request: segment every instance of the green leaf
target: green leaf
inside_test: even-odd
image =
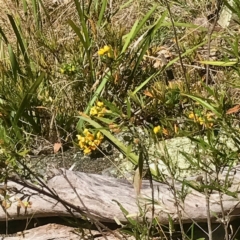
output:
[[[39,2],[35,0],[32,0],[32,4],[34,17],[35,25],[39,31],[41,28],[41,16],[39,6]]]
[[[207,102],[207,100],[200,97],[195,96],[193,95],[182,93],[181,94],[182,96],[186,96],[201,104],[202,106],[216,114],[216,116],[221,117],[221,115],[218,111],[217,109]]]
[[[12,16],[8,14],[9,15],[7,15],[11,24],[18,41],[22,54],[24,58],[24,60],[26,64],[30,64],[30,62],[27,50],[26,43],[24,41],[23,37],[21,35],[20,31],[19,31],[17,26]]]
[[[113,120],[111,119],[100,117],[95,117],[96,119],[104,123],[108,124],[112,124],[113,122]]]
[[[97,24],[99,28],[101,26],[102,18],[103,20],[104,12],[105,12],[108,0],[102,0],[102,4],[100,14],[99,15]]]
[[[181,53],[181,57],[183,57],[191,53],[197,49],[205,44],[206,44],[207,40],[205,40],[205,41],[197,45],[192,48],[187,50],[182,54]],[[176,58],[170,61],[169,62],[166,66],[167,69],[169,67],[179,60],[179,57]]]
[[[103,78],[94,95],[90,102],[88,103],[87,107],[84,112],[86,114],[88,114],[90,110],[90,109],[94,104],[95,102],[98,98],[100,94],[104,88],[106,84],[110,78],[111,77],[111,73],[109,70]],[[80,131],[83,127],[83,123],[82,119],[80,119],[77,124],[77,130]]]
[[[221,61],[198,61],[199,63],[209,65],[224,67],[232,66],[238,63],[236,62],[238,61],[231,61],[227,62]]]
[[[136,226],[137,225],[137,221],[130,217],[128,217],[129,213],[122,205],[122,204],[118,202],[118,201],[113,199],[112,201],[117,203],[117,204],[120,208],[120,209],[126,218],[129,222],[131,224],[133,225],[131,226]]]
[[[75,32],[79,38],[84,47],[87,52],[88,49],[88,45],[85,40],[84,37],[81,32],[80,28],[76,26],[76,24],[71,20],[66,21],[68,22],[68,23],[72,28]]]
[[[156,5],[152,7],[147,14],[146,14],[137,27],[135,32],[135,36],[134,37],[137,35],[140,30],[142,30],[142,29],[144,25],[148,20],[151,16],[154,11],[156,10],[157,6],[158,5]]]
[[[16,84],[17,80],[17,75],[19,71],[20,73],[20,70],[18,62],[15,54],[12,49],[11,45],[8,45],[8,49],[10,61],[13,75],[13,78]]]
[[[84,41],[87,48],[85,48],[86,50],[87,52],[87,50],[90,46],[90,41],[88,29],[86,23],[87,22],[86,19],[83,8],[80,5],[80,1],[78,0],[74,0],[75,4],[78,14],[80,20],[81,26],[83,30],[84,38],[85,41]]]
[[[8,44],[8,40],[1,27],[0,28],[0,33],[5,43]]]
[[[135,35],[134,34],[135,32],[139,21],[137,20],[134,24],[129,34],[127,34],[127,40],[126,38],[125,43],[122,49],[121,54],[124,53],[130,44],[132,40],[133,40]]]
[[[133,95],[140,91],[146,84],[162,72],[165,71],[163,70],[169,67],[179,60],[179,57],[176,57],[176,58],[170,61],[169,62],[166,66],[166,67],[159,70],[153,74],[143,82],[137,87],[136,88],[132,93]],[[197,45],[192,48],[187,50],[185,53],[181,54],[182,58],[183,57],[191,53],[197,49],[202,46],[207,42],[205,41]]]

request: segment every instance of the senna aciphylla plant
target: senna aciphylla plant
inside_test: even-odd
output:
[[[90,110],[90,116],[92,116],[103,117],[105,113],[109,112],[110,111],[105,108],[107,107],[105,107],[103,102],[98,101]]]
[[[103,136],[98,130],[98,132],[94,134],[89,131],[89,130],[85,128],[82,134],[77,136],[79,143],[80,148],[83,150],[84,154],[89,154],[93,151],[97,149],[97,148],[102,142],[104,137]],[[106,114],[104,113],[110,112],[110,111],[106,109],[103,102],[99,101],[97,101],[94,106],[90,109],[90,116],[101,117],[102,117]]]
[[[203,126],[207,128],[209,128],[213,127],[213,113],[209,112],[205,114],[205,117],[203,113],[201,114],[190,112],[188,116],[188,118],[194,120],[194,122],[198,123]]]

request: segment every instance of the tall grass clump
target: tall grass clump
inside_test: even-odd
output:
[[[31,154],[42,144],[55,144],[77,146],[84,154],[88,155],[101,150],[102,143],[107,140],[133,164],[135,170],[134,185],[138,194],[140,193],[140,184],[145,172],[150,181],[164,181],[173,192],[182,239],[197,239],[185,229],[181,214],[186,194],[193,189],[205,194],[208,213],[208,238],[213,239],[214,230],[211,226],[212,213],[209,207],[209,197],[212,191],[218,191],[220,204],[223,193],[234,196],[232,192],[228,191],[229,181],[220,179],[221,172],[227,167],[230,169],[238,163],[239,143],[239,71],[238,34],[233,30],[223,29],[210,32],[210,28],[217,25],[195,24],[197,2],[181,1],[171,4],[166,1],[147,2],[141,1],[84,1],[75,0],[65,5],[52,7],[41,1],[32,0],[23,2],[11,1],[6,5],[0,24],[0,134],[2,181],[13,171],[23,172],[15,156]],[[129,223],[121,229],[137,239],[149,239],[159,235],[166,240],[166,229],[173,240],[174,228],[173,217],[169,215],[169,226],[162,226],[152,212],[153,221],[149,222],[143,209],[138,221],[128,216],[128,212],[119,204]],[[195,150],[191,152],[180,151],[181,159],[173,160],[168,147],[171,140],[189,139]],[[221,221],[225,232],[225,239],[230,239],[228,235],[229,221],[222,205]],[[239,0],[234,0],[234,7],[225,3],[235,15],[238,27],[239,9]],[[203,173],[201,181],[187,181],[186,176]],[[121,133],[130,133],[130,140],[127,144],[118,138]],[[175,185],[180,182],[184,185],[182,191],[177,190]],[[204,0],[202,10],[210,7]],[[153,206],[159,203],[152,199]],[[194,221],[191,230],[197,225]],[[132,14],[131,20],[127,17]]]

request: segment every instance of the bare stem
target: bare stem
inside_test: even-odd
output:
[[[206,200],[206,208],[207,220],[208,230],[208,234],[209,240],[212,240],[213,239],[212,234],[211,218],[210,211],[209,193],[207,188],[204,189]],[[208,181],[207,176],[207,172],[205,172],[204,175],[204,183],[206,186]]]

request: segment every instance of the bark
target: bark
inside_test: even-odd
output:
[[[140,212],[140,208],[144,210],[151,220],[152,214],[152,202],[151,204],[152,191],[148,180],[143,181],[140,196],[136,195],[133,185],[129,182],[101,175],[89,174],[65,170],[61,170],[59,173],[47,182],[47,188],[25,182],[14,176],[7,184],[9,200],[5,202],[2,196],[2,204],[9,207],[6,210],[3,206],[0,210],[0,220],[5,222],[7,214],[7,220],[15,220],[35,217],[58,216],[73,216],[80,217],[87,216],[95,221],[108,222],[114,222],[116,218],[123,223],[127,222],[118,202],[132,217],[136,218]],[[175,185],[177,190],[178,202],[180,206],[183,224],[194,221],[199,222],[206,222],[207,217],[205,196],[203,192],[197,191],[181,182],[175,181]],[[154,214],[162,224],[167,224],[169,220],[169,214],[177,223],[178,216],[170,179],[168,183],[164,183],[154,182]],[[238,166],[229,173],[226,169],[221,175],[222,183],[222,188],[224,185],[224,179],[228,174],[228,194],[223,194],[222,199],[225,214],[229,217],[237,216],[240,212],[238,191],[240,179],[240,166]],[[211,218],[213,222],[218,221],[222,213],[220,203],[219,192],[210,188],[211,192],[210,199]],[[196,181],[196,177],[189,179],[193,184],[201,186],[200,182]],[[182,188],[184,188],[186,195],[183,202],[181,195]],[[235,192],[237,197],[229,196],[230,192]]]

